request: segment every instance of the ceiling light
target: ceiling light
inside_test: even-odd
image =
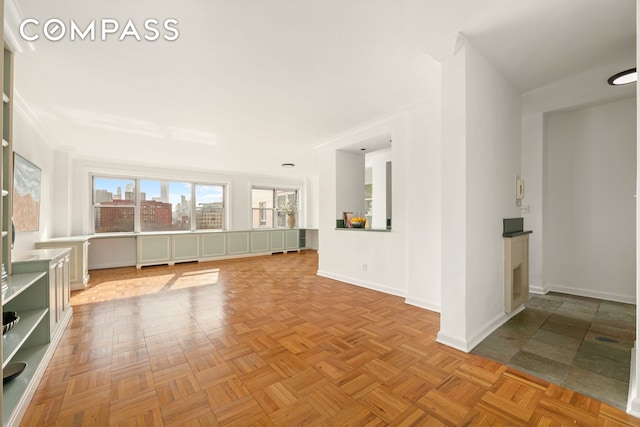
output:
[[[607,80],[610,85],[623,85],[631,83],[635,83],[637,80],[637,74],[636,67],[628,70],[618,73],[612,76]]]
[[[291,163],[283,163],[281,166],[284,168],[291,168],[295,167],[295,164]]]

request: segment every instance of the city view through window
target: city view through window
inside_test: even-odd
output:
[[[144,232],[213,229],[224,229],[224,185],[125,178],[93,177],[94,229],[96,233],[143,231]],[[139,213],[136,226],[136,208]],[[138,193],[136,189],[137,184],[140,188]]]

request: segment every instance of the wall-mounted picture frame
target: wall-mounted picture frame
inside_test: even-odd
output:
[[[20,232],[35,231],[39,230],[40,198],[41,192],[41,182],[42,170],[37,166],[14,151],[13,203],[13,219],[16,232]]]
[[[355,216],[354,212],[343,212],[344,224],[345,228],[351,228],[351,219]]]

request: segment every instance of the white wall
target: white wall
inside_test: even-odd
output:
[[[574,294],[630,303],[635,303],[635,234],[636,112],[635,97],[590,107],[574,111],[550,114],[546,117],[544,145],[544,209],[543,260],[546,289]]]
[[[389,199],[392,203],[393,197],[392,190],[390,195],[387,194],[387,163],[392,161],[391,150],[384,150],[371,153],[367,156],[367,163],[371,163],[372,177],[372,211],[371,228],[380,229],[385,229],[387,225],[387,203]]]
[[[439,294],[440,284],[439,229],[440,209],[439,168],[439,106],[434,102],[422,102],[406,110],[341,134],[319,146],[320,184],[319,199],[321,208],[319,222],[320,253],[318,274],[353,284],[393,294],[407,297],[407,302],[423,307],[436,310],[440,308]],[[393,214],[391,231],[360,231],[335,229],[338,212],[336,201],[336,151],[362,141],[374,139],[382,135],[392,135],[392,194]],[[409,248],[420,248],[415,253]]]
[[[342,219],[343,212],[364,213],[365,205],[364,196],[365,154],[362,152],[355,152],[340,150],[335,151],[336,179],[336,187],[333,193],[336,195],[335,210],[337,219]]]
[[[526,209],[526,213],[522,213],[525,229],[534,231],[529,237],[529,269],[530,291],[536,293],[546,293],[544,284],[542,243],[543,233],[543,169],[542,171],[544,137],[543,126],[544,118],[542,113],[533,113],[522,118],[522,177],[525,181],[525,195],[521,206]]]
[[[16,234],[14,252],[33,249],[36,242],[51,236],[53,227],[53,206],[55,202],[54,181],[54,158],[53,151],[49,146],[44,135],[38,131],[38,127],[34,124],[33,120],[17,102],[14,106],[13,125],[13,150],[34,164],[42,169],[39,231],[29,232],[20,232]]]
[[[502,219],[521,215],[515,203],[515,178],[520,172],[521,102],[519,93],[512,84],[469,43],[465,43],[454,55],[443,62],[443,186],[442,190],[443,246],[443,279],[441,328],[437,340],[467,352],[507,319],[503,306],[503,252]]]
[[[441,204],[442,165],[441,160],[441,116],[440,89],[439,85],[431,100],[409,111],[407,137],[410,142],[407,151],[406,168],[408,187],[406,219],[409,227],[407,239],[407,274],[408,286],[406,302],[410,304],[440,312],[441,304],[441,289],[442,285],[441,262],[442,227]],[[392,174],[397,172],[393,165]]]
[[[640,353],[637,348],[638,338],[640,335],[640,317],[636,312],[636,340],[632,354],[630,378],[630,387],[627,411],[638,417],[640,414]],[[636,197],[636,252],[635,263],[636,267],[640,264],[640,207],[639,198]],[[636,289],[636,309],[640,304],[640,269],[636,268],[635,287]],[[636,165],[640,164],[640,135],[636,118]],[[636,0],[636,28],[640,27],[640,0]],[[640,57],[640,33],[636,33],[636,58]],[[636,195],[637,195],[640,188],[640,174],[636,173]],[[640,110],[640,100],[636,95],[636,111]]]

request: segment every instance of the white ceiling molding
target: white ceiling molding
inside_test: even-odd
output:
[[[424,53],[437,62],[441,63],[448,58],[455,55],[460,49],[466,41],[463,33],[459,32],[455,34],[452,34],[432,44],[424,50]]]
[[[19,35],[18,30],[24,18],[23,14],[16,0],[5,0],[4,7],[4,39],[10,50],[15,53],[20,53],[27,49],[35,51],[35,45],[22,39]]]
[[[35,132],[50,148],[59,149],[57,141],[51,132],[48,132],[46,127],[40,119],[38,115],[34,110],[26,99],[21,95],[19,91],[14,88],[13,95],[13,102],[14,114],[22,116],[27,124],[31,127],[31,130]]]

